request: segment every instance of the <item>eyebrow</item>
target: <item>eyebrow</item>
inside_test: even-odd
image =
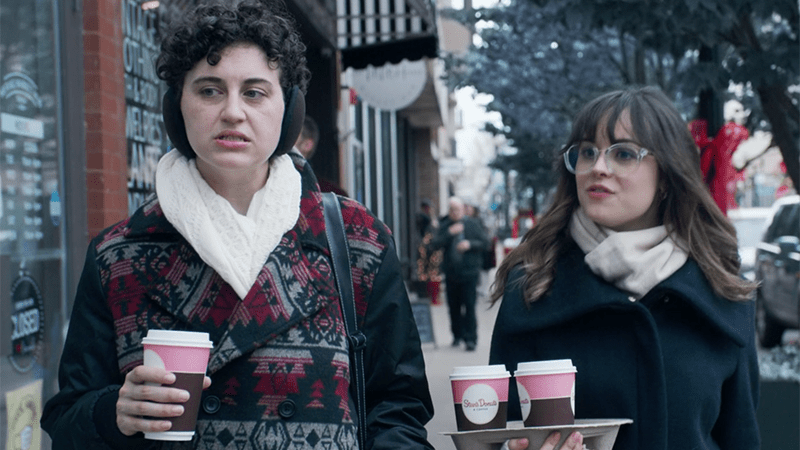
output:
[[[615,138],[611,144],[612,145],[620,143],[632,143],[641,146],[643,145],[640,142],[635,139],[631,138]],[[596,146],[596,142],[592,139],[584,139],[577,142],[583,142],[590,143]]]
[[[204,83],[225,84],[224,80],[222,78],[213,76],[204,76],[196,79],[191,82],[192,86],[193,85]],[[260,78],[249,78],[244,80],[244,85],[266,84],[272,86],[273,83],[266,79]]]

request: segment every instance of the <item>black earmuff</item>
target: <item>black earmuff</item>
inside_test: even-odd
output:
[[[281,135],[273,156],[284,154],[290,151],[301,133],[305,114],[305,102],[304,95],[298,86],[293,86],[289,91],[281,127]],[[173,146],[189,159],[194,158],[196,154],[189,143],[184,122],[176,92],[173,88],[169,88],[163,96],[162,105],[162,116],[167,134]]]
[[[282,120],[281,135],[274,154],[277,155],[288,153],[293,147],[302,130],[305,114],[305,101],[303,92],[297,86],[293,86],[289,92],[289,97]]]
[[[169,88],[163,96],[162,105],[162,115],[166,131],[173,147],[177,149],[185,156],[189,159],[194,158],[196,154],[189,144],[184,122],[176,92],[173,88]]]

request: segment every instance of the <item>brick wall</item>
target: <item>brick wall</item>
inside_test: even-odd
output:
[[[124,75],[120,2],[116,0],[83,0],[85,96],[86,154],[88,233],[90,238],[106,227],[127,217],[127,155],[126,151]]]

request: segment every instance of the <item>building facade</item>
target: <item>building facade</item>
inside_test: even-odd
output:
[[[50,448],[50,442],[37,426],[43,403],[57,391],[57,370],[73,300],[89,240],[105,228],[127,217],[153,190],[157,161],[170,147],[159,112],[164,86],[155,75],[153,62],[160,45],[159,33],[171,19],[195,6],[197,0],[0,0],[0,294],[0,442],[9,449]],[[311,163],[318,175],[346,187],[350,196],[363,202],[393,229],[403,263],[410,268],[416,248],[413,217],[420,199],[439,189],[430,179],[421,184],[442,145],[449,143],[446,129],[447,97],[436,77],[438,43],[435,13],[429,0],[285,0],[308,47],[307,58],[313,75],[307,96],[308,112],[320,126],[321,141]],[[425,85],[407,105],[395,109],[371,105],[348,83],[359,71],[404,61],[423,61]]]

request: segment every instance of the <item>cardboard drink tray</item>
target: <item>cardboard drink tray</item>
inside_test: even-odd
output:
[[[592,450],[611,450],[621,425],[633,423],[632,419],[576,419],[574,425],[531,427],[524,427],[522,421],[513,421],[508,423],[507,428],[501,429],[483,430],[456,432],[444,432],[440,434],[451,436],[458,450],[498,450],[506,440],[525,437],[530,440],[529,449],[539,449],[550,434],[555,431],[561,431],[561,439],[555,448],[559,448],[573,431],[579,431],[583,435],[585,448]]]

